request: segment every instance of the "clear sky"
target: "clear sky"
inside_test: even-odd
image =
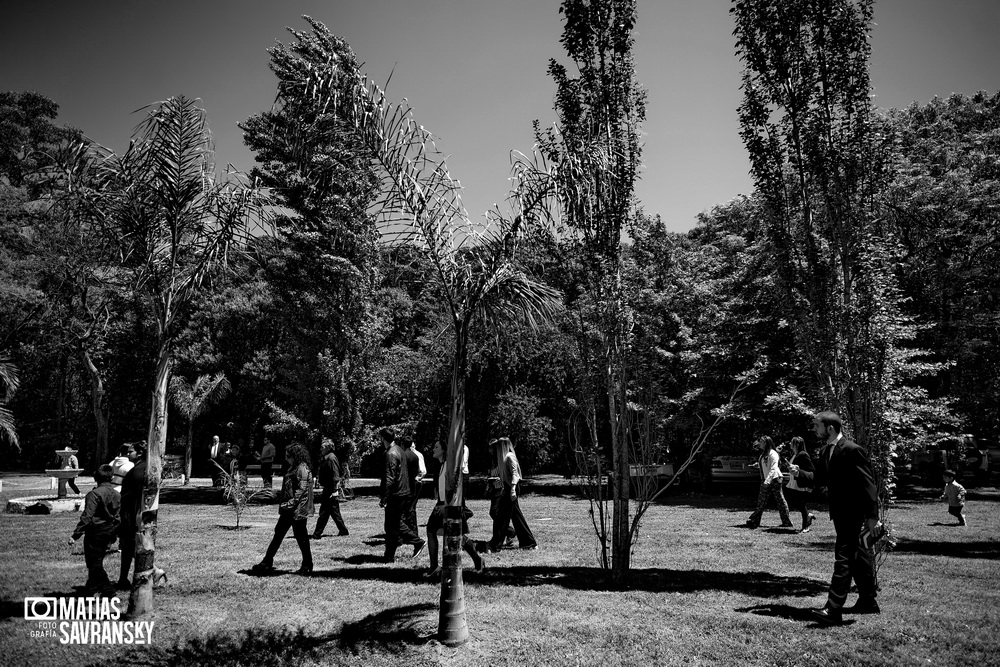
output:
[[[466,187],[463,197],[470,215],[476,218],[506,196],[510,150],[530,151],[533,143],[531,121],[552,124],[554,85],[546,72],[549,58],[565,58],[559,43],[562,27],[558,0],[4,0],[0,23],[0,90],[36,90],[60,104],[59,122],[74,125],[105,146],[121,152],[139,118],[131,111],[179,93],[203,100],[216,142],[217,160],[247,170],[253,163],[236,123],[271,106],[276,89],[265,50],[277,40],[291,40],[284,27],[307,28],[300,15],[312,15],[350,43],[371,79],[384,83],[392,72],[389,97],[409,99],[418,122],[437,135],[453,175]],[[751,190],[746,153],[739,138],[736,108],[740,100],[740,66],[735,56],[728,0],[640,0],[636,41],[637,75],[649,94],[642,176],[636,193],[648,213],[661,215],[670,228],[681,232],[694,226],[696,213]],[[879,107],[898,107],[953,93],[1000,90],[1000,0],[877,0],[873,41],[872,78]]]

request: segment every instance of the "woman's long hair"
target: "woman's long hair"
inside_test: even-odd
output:
[[[517,463],[517,459],[513,445],[509,438],[505,437],[501,437],[494,442],[494,446],[498,475],[502,478],[504,482],[509,484],[511,480],[503,479],[505,476],[505,468],[504,461],[508,455],[512,456]]]
[[[758,438],[755,444],[760,443],[764,443],[766,447],[764,453],[771,450],[775,449],[774,443],[771,437],[765,435]]]
[[[790,442],[790,446],[794,455],[799,453],[804,452],[808,453],[804,439],[801,437],[797,436],[792,438]]]
[[[286,450],[286,459],[291,458],[290,472],[296,471],[300,464],[305,464],[307,469],[311,470],[311,458],[305,446],[300,444],[294,444]]]

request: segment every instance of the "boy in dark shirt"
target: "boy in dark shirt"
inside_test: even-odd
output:
[[[103,565],[103,561],[109,546],[115,539],[119,520],[121,498],[111,482],[113,473],[110,465],[104,464],[94,473],[97,486],[86,495],[84,512],[69,541],[71,546],[83,535],[85,561],[88,572],[86,587],[87,592],[113,596],[114,591]]]

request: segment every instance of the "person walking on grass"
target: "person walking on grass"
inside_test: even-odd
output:
[[[279,515],[272,539],[262,560],[250,569],[257,574],[274,572],[273,560],[290,527],[303,558],[297,574],[308,574],[312,572],[313,566],[307,523],[308,517],[314,513],[313,488],[313,480],[310,468],[308,451],[302,444],[293,444],[286,452],[287,473],[284,477],[280,496]]]
[[[825,606],[810,612],[818,622],[825,625],[840,625],[843,612],[859,614],[880,614],[872,549],[861,542],[863,528],[872,534],[877,534],[880,527],[878,495],[872,470],[866,450],[843,436],[842,420],[836,413],[825,411],[817,414],[813,420],[813,431],[826,445],[817,452],[814,474],[800,468],[799,476],[817,487],[826,486],[828,490],[828,504],[836,535],[834,569]],[[860,595],[853,608],[844,608],[853,579]]]
[[[955,471],[949,469],[944,471],[943,478],[945,484],[943,493],[939,499],[948,502],[948,512],[958,520],[958,526],[967,526],[967,522],[963,512],[965,504],[966,491],[964,487],[956,481],[956,476]]]
[[[147,464],[147,441],[139,441],[131,443],[128,456],[134,465],[122,479],[120,523],[118,531],[121,556],[120,573],[116,588],[126,590],[131,589],[132,585],[129,576],[135,554],[137,534],[140,530]]]
[[[520,466],[511,441],[505,437],[495,440],[494,451],[498,474],[502,487],[498,501],[494,519],[492,538],[489,545],[492,552],[499,552],[505,544],[508,528],[512,522],[520,549],[532,550],[537,548],[537,542],[521,511],[518,499],[518,485],[522,478]]]
[[[773,496],[776,502],[781,520],[781,527],[793,527],[789,515],[788,506],[782,491],[783,475],[779,466],[780,459],[772,439],[768,436],[762,436],[756,440],[754,444],[761,451],[756,466],[759,468],[761,479],[756,508],[746,523],[747,528],[758,528],[769,497]]]
[[[114,488],[111,482],[113,473],[110,465],[102,464],[94,475],[97,486],[86,495],[84,502],[84,511],[69,541],[72,546],[82,536],[84,540],[84,553],[88,576],[85,588],[87,592],[109,597],[115,593],[103,564],[109,545],[114,542],[120,519],[121,496]]]
[[[379,431],[380,441],[386,451],[385,466],[380,505],[385,511],[384,527],[385,539],[384,561],[390,563],[395,561],[395,552],[400,544],[408,544],[413,546],[412,558],[416,558],[423,550],[426,544],[412,527],[409,520],[409,511],[412,506],[412,497],[411,492],[414,479],[410,475],[404,450],[395,441],[395,434],[389,428],[384,428]]]
[[[439,440],[434,446],[432,456],[437,466],[435,490],[436,504],[428,518],[426,530],[430,566],[428,571],[424,574],[424,578],[432,578],[441,574],[441,568],[439,562],[439,535],[442,535],[444,527],[446,499],[446,459],[447,455]],[[476,549],[474,541],[469,538],[468,518],[472,516],[472,512],[462,505],[462,548],[471,558],[477,573],[482,573],[485,569],[484,561]]]
[[[802,533],[808,532],[816,517],[808,511],[807,503],[812,492],[811,486],[806,483],[804,476],[800,477],[800,471],[814,472],[815,468],[810,454],[803,438],[799,437],[793,437],[790,444],[792,452],[792,458],[789,464],[789,479],[785,491],[787,501],[790,508],[800,512],[802,519]]]
[[[342,517],[339,500],[341,476],[340,463],[335,450],[335,445],[329,441],[324,447],[324,455],[318,470],[318,479],[322,489],[320,500],[320,509],[318,518],[311,538],[317,540],[321,539],[328,521],[331,517],[338,529],[338,536],[349,536],[349,531]]]

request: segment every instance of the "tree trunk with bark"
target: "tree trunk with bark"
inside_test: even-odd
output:
[[[147,467],[139,529],[135,545],[134,575],[128,613],[131,618],[153,613],[153,588],[157,573],[155,561],[158,503],[163,457],[166,440],[167,416],[167,388],[170,374],[171,356],[167,342],[161,342],[152,402],[148,439]]]
[[[92,408],[96,424],[97,433],[95,455],[96,459],[95,463],[98,465],[109,460],[108,431],[108,422],[106,398],[106,394],[100,370],[96,366],[87,350],[81,350],[81,360],[91,380],[91,393]]]
[[[466,408],[466,379],[468,348],[468,330],[465,323],[456,323],[456,348],[453,367],[451,419],[447,447],[446,470],[446,499],[439,622],[438,636],[441,642],[450,646],[463,644],[469,636],[465,612],[461,557],[462,547],[462,509],[464,493],[462,478]]]

